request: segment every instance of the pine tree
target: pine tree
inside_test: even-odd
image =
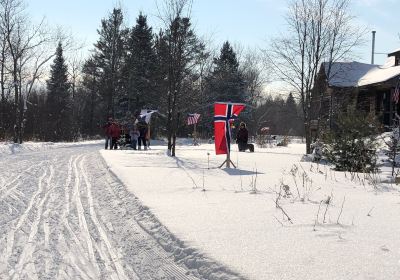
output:
[[[228,41],[223,44],[221,49],[220,56],[214,59],[214,69],[211,75],[208,79],[208,93],[210,101],[218,101],[245,102],[246,100],[244,89],[244,82],[239,71],[239,63],[237,59],[236,54]]]
[[[71,110],[70,106],[71,102],[70,91],[70,85],[68,81],[68,69],[63,54],[62,44],[59,43],[56,50],[56,55],[50,70],[50,77],[47,81],[47,88],[48,94],[46,103],[47,113],[47,118],[46,136],[47,140],[57,141],[60,140],[70,140],[72,136],[71,125]]]
[[[165,97],[168,90],[168,83],[167,76],[168,78],[169,58],[168,51],[169,51],[167,39],[164,32],[161,30],[156,36],[155,34],[154,43],[155,53],[156,57],[155,74],[156,86],[155,91],[161,98],[160,102],[164,108],[167,106],[166,98]]]
[[[92,136],[99,132],[97,128],[102,126],[105,121],[104,117],[104,113],[105,105],[102,101],[99,94],[101,90],[102,84],[103,75],[100,68],[98,68],[93,58],[89,58],[84,64],[82,70],[82,91],[79,95],[80,103],[80,110],[78,114],[81,132],[85,135],[90,135]]]
[[[95,45],[93,60],[97,68],[99,68],[102,74],[100,91],[99,92],[102,97],[105,104],[105,114],[114,116],[117,110],[117,106],[119,102],[117,94],[122,92],[123,85],[121,81],[123,62],[125,38],[128,31],[123,26],[123,15],[121,9],[114,8],[108,19],[103,19],[101,22],[101,29],[97,31],[100,37],[98,41]]]
[[[284,134],[291,135],[297,135],[298,127],[300,118],[298,117],[297,106],[297,105],[294,98],[292,93],[290,92],[286,100],[284,107],[283,118],[283,122],[282,124],[284,128]],[[302,126],[302,122],[300,122],[300,127]]]
[[[165,56],[161,60],[166,62],[167,68],[162,68],[160,74],[166,70],[165,76],[166,86],[164,92],[166,93],[164,101],[167,109],[167,124],[168,149],[173,157],[175,155],[175,145],[176,133],[178,130],[178,125],[183,108],[187,107],[187,103],[191,102],[191,98],[187,96],[188,91],[185,88],[187,80],[191,78],[194,66],[204,51],[204,45],[197,37],[191,25],[190,18],[177,16],[172,18],[167,29],[158,42],[162,48],[156,52]]]
[[[159,100],[159,96],[155,91],[155,80],[156,58],[153,39],[152,28],[148,26],[146,17],[140,13],[136,21],[136,25],[131,29],[127,44],[127,55],[125,65],[126,89],[129,103],[128,110],[132,111],[141,109],[144,107],[157,107]]]
[[[347,112],[343,112],[334,124],[335,129],[332,130],[325,134],[323,139],[326,144],[323,151],[325,156],[329,162],[335,165],[335,169],[340,171],[361,172],[377,172],[377,135],[379,132],[378,127],[379,127],[374,117],[364,112],[359,111],[355,108],[350,107]]]

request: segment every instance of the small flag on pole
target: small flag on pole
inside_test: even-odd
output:
[[[393,97],[393,101],[396,103],[394,104],[398,104],[400,95],[400,76],[397,82],[396,86],[394,90]]]
[[[200,117],[200,114],[195,113],[193,114],[188,114],[187,122],[189,126],[190,125],[197,124]]]
[[[158,112],[158,110],[152,110],[146,109],[142,109],[140,113],[139,119],[141,120],[139,121],[145,121],[146,123],[150,123],[151,118],[152,114]]]

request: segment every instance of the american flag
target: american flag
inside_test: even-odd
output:
[[[393,100],[395,103],[396,105],[399,101],[400,93],[400,76],[397,82],[397,84],[394,90],[393,96]]]
[[[189,126],[190,125],[197,124],[198,121],[200,117],[200,114],[196,113],[192,114],[188,114],[187,122]]]

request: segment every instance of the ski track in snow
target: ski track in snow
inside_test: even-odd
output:
[[[0,279],[111,279],[115,280],[140,279],[239,279],[240,277],[218,265],[198,258],[194,250],[186,248],[158,222],[156,218],[133,196],[107,168],[98,151],[98,145],[50,150],[42,153],[29,153],[0,157]],[[212,268],[208,272],[205,266]]]

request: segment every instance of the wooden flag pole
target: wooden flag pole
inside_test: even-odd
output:
[[[228,151],[227,156],[225,160],[219,167],[220,168],[225,164],[226,164],[226,168],[230,168],[230,164],[232,164],[234,168],[237,168],[233,162],[232,161],[230,157],[230,151],[229,153]]]
[[[198,145],[197,138],[197,137],[196,122],[195,124],[194,122],[193,140],[193,145],[196,146]]]

